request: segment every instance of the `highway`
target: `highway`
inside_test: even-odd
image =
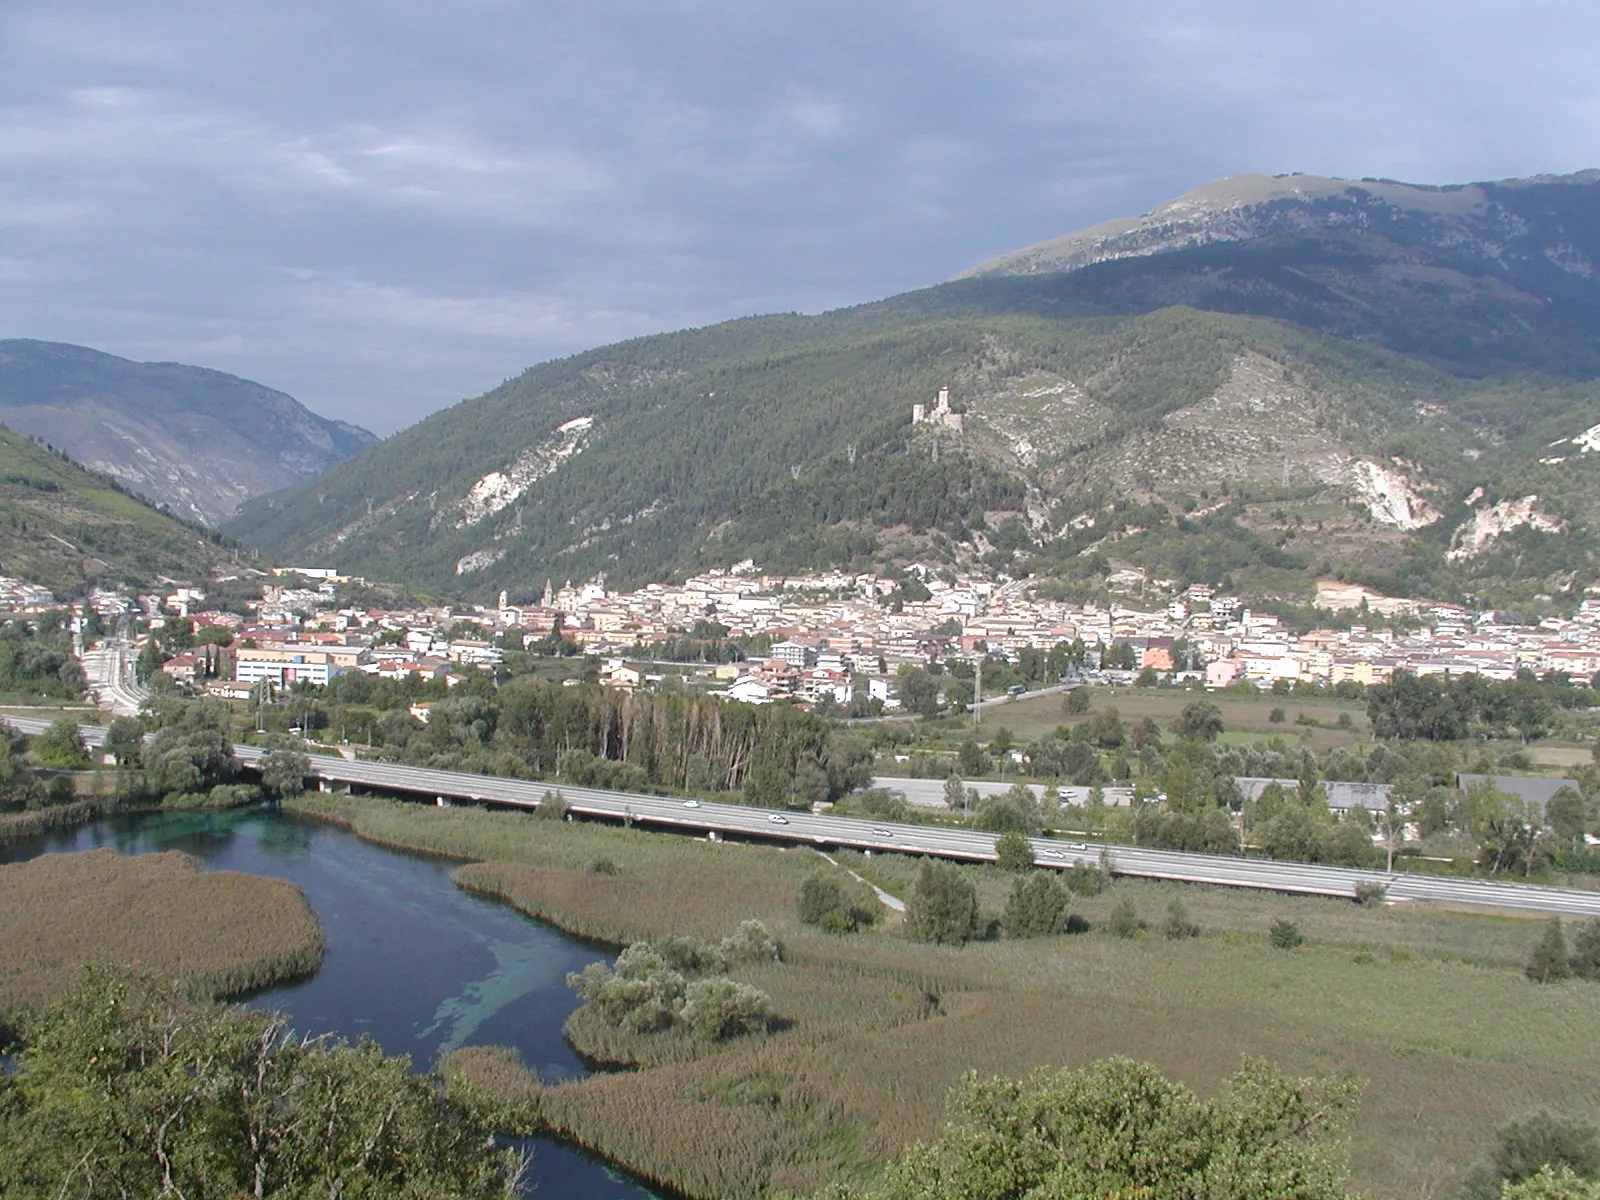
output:
[[[792,811],[782,811],[455,772],[310,754],[311,776],[326,784],[345,784],[451,802],[458,800],[536,809],[546,791],[559,790],[573,813],[695,834],[712,834],[827,848],[835,847],[930,856],[963,861],[994,861],[995,835],[976,831]],[[1358,882],[1379,882],[1387,887],[1389,901],[1417,901],[1600,918],[1600,893],[1535,885],[1373,871],[1042,838],[1034,838],[1035,864],[1046,869],[1105,863],[1115,874],[1285,892],[1353,898]],[[47,720],[3,717],[23,733],[43,732]],[[247,767],[258,763],[266,751],[238,744],[235,753]],[[81,726],[86,741],[97,745],[104,733],[99,726]]]

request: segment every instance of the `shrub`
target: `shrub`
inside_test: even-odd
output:
[[[1279,919],[1272,922],[1269,933],[1272,946],[1282,950],[1292,950],[1302,945],[1304,941],[1298,923],[1285,919]]]
[[[1168,939],[1177,940],[1198,937],[1200,933],[1200,926],[1192,920],[1186,908],[1180,899],[1174,898],[1168,906],[1163,932]]]
[[[879,905],[870,888],[839,870],[820,868],[802,881],[798,907],[798,917],[803,924],[819,926],[827,932],[838,934],[849,933],[876,922]]]
[[[568,814],[569,808],[564,796],[559,790],[545,790],[540,802],[533,812],[533,816],[538,819],[551,820],[563,820]]]
[[[724,978],[699,979],[687,986],[680,1020],[693,1038],[703,1041],[713,1041],[732,1036],[766,1030],[771,1018],[771,1000],[766,993],[752,986]]]
[[[1144,928],[1138,916],[1136,907],[1131,897],[1123,897],[1113,908],[1109,916],[1107,927],[1110,932],[1116,936],[1123,938],[1132,938]]]
[[[592,861],[589,865],[588,869],[591,874],[610,876],[615,876],[619,874],[619,869],[613,860],[608,857],[602,857]]]
[[[1534,947],[1524,971],[1530,980],[1539,983],[1557,982],[1570,978],[1572,974],[1561,918],[1557,916],[1551,918],[1546,924],[1544,933]]]
[[[1376,906],[1385,902],[1387,895],[1387,886],[1377,881],[1364,881],[1357,882],[1354,889],[1354,898],[1357,903],[1363,906]]]

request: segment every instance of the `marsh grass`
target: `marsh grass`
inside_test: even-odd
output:
[[[286,881],[225,871],[205,872],[198,861],[177,851],[128,857],[103,849],[74,854],[52,854],[0,868],[0,1015],[8,1016],[59,999],[76,981],[85,963],[104,962],[133,966],[169,978],[180,978],[211,996],[239,995],[315,971],[322,958],[323,942],[320,926],[300,890]]]
[[[553,1129],[691,1196],[750,1197],[869,1176],[890,1153],[938,1131],[948,1091],[966,1069],[1019,1076],[1042,1064],[1079,1066],[1111,1054],[1129,1054],[1206,1093],[1220,1084],[1249,1052],[1299,1074],[1353,1073],[1367,1082],[1351,1135],[1355,1187],[1377,1199],[1451,1194],[1500,1123],[1546,1105],[1596,1117],[1600,1061],[1587,1047],[1600,1023],[1600,986],[1576,981],[1539,988],[1520,974],[1539,925],[1516,919],[1127,880],[1071,903],[1094,927],[1086,936],[934,946],[912,943],[883,926],[843,939],[808,930],[795,919],[800,883],[819,861],[813,854],[492,813],[315,796],[293,806],[338,819],[377,841],[487,861],[461,869],[461,881],[572,931],[621,943],[675,932],[713,938],[745,918],[759,918],[784,944],[783,964],[738,967],[737,977],[768,992],[785,1025],[769,1034],[681,1051],[608,1042],[580,1018],[569,1030],[579,1051],[642,1068],[543,1087],[502,1052],[451,1060],[458,1080],[508,1099],[518,1120]],[[1161,914],[1180,895],[1202,936],[1116,938],[1103,931],[1112,906],[1130,896],[1141,914]],[[840,854],[839,860],[885,886],[910,877],[915,860]],[[986,911],[998,912],[1010,886],[1004,872],[970,867]],[[1275,918],[1298,922],[1307,942],[1291,955],[1271,949],[1266,931]],[[586,869],[602,855],[618,867],[613,877]]]

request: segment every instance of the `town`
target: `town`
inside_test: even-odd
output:
[[[1354,585],[1321,582],[1315,604],[1331,627],[1294,631],[1282,619],[1201,584],[1191,585],[1157,609],[1118,603],[1067,603],[1038,599],[1027,581],[1001,581],[913,567],[901,578],[834,572],[775,577],[747,563],[669,584],[653,583],[634,592],[608,592],[603,580],[545,589],[537,604],[453,605],[377,608],[341,602],[341,588],[352,581],[327,567],[278,568],[260,575],[260,599],[245,603],[248,615],[211,606],[202,587],[183,586],[132,596],[96,590],[81,606],[106,630],[131,618],[168,646],[163,631],[187,622],[197,639],[158,665],[174,682],[228,696],[244,696],[256,685],[322,684],[346,671],[458,683],[475,671],[497,669],[507,650],[533,638],[566,642],[597,661],[598,682],[628,691],[662,680],[653,664],[676,661],[672,650],[695,632],[725,641],[728,661],[701,662],[690,676],[700,687],[746,703],[834,704],[890,714],[902,708],[901,671],[950,660],[1005,659],[1064,648],[1071,674],[1116,683],[1133,682],[1141,673],[1215,690],[1243,684],[1278,691],[1300,685],[1382,684],[1398,672],[1508,680],[1528,671],[1547,681],[1589,682],[1600,670],[1600,591],[1594,588],[1572,616],[1522,626],[1497,613],[1448,603],[1387,598]],[[0,581],[0,607],[14,613],[44,610],[57,602],[41,589]]]

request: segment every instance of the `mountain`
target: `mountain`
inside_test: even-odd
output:
[[[1569,175],[1441,187],[1303,176],[1244,176],[1213,182],[1158,207],[1143,217],[1112,221],[1000,256],[962,273],[944,303],[1050,314],[1145,312],[1173,305],[1278,318],[1342,338],[1372,341],[1458,373],[1484,375],[1525,368],[1593,377],[1600,368],[1600,170]]]
[[[88,581],[143,584],[160,577],[190,580],[204,577],[229,554],[218,534],[180,522],[126,493],[115,480],[88,472],[62,455],[0,427],[0,574],[39,584],[59,593],[72,591]]]
[[[284,393],[221,372],[175,363],[139,363],[80,346],[27,340],[0,340],[0,423],[66,451],[75,460],[115,478],[140,495],[183,516],[215,525],[233,515],[240,502],[308,478],[376,442],[374,435],[356,426],[319,417]]]
[[[1306,598],[1317,575],[1337,575],[1393,591],[1512,600],[1582,588],[1600,575],[1600,348],[1600,292],[1586,265],[1600,259],[1600,173],[1444,190],[1294,178],[1220,182],[1150,214],[1006,256],[946,284],[819,317],[770,316],[627,342],[535,367],[484,396],[440,412],[309,483],[245,505],[229,530],[278,554],[310,557],[439,591],[533,595],[545,582],[597,574],[621,586],[752,558],[767,568],[940,562],[1035,574],[1077,593],[1205,580],[1259,593]],[[953,412],[913,424],[913,406],[933,410],[948,386]]]

